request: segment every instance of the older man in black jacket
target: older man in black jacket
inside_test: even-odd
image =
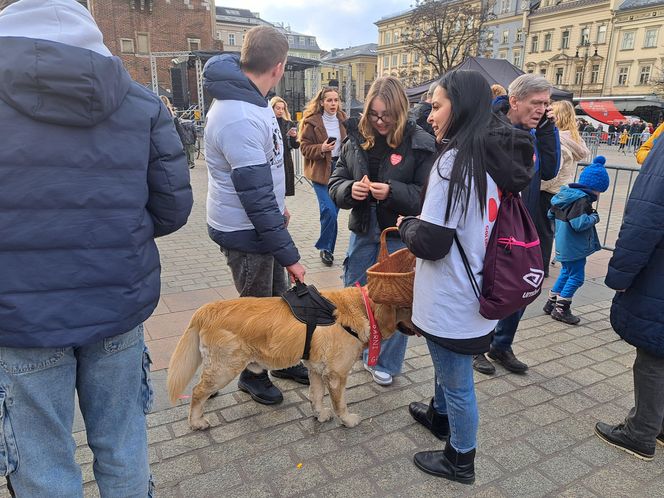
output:
[[[614,330],[627,342],[637,348],[635,362],[633,367],[635,404],[623,423],[612,425],[600,422],[595,427],[596,434],[603,440],[612,445],[644,460],[651,460],[654,456],[656,444],[664,445],[664,290],[662,284],[664,280],[664,140],[659,140],[650,154],[636,180],[626,207],[623,223],[605,282],[607,286],[617,291],[613,301],[610,318]]]

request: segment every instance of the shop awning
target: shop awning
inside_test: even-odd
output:
[[[591,100],[589,101],[581,101],[580,104],[581,109],[589,116],[594,119],[605,124],[612,124],[617,121],[627,122],[627,118],[616,108],[614,101],[610,100]]]

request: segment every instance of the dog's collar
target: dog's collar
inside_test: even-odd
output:
[[[355,332],[349,327],[344,325],[342,325],[343,329],[351,335],[355,337],[357,339],[361,341],[358,334]]]

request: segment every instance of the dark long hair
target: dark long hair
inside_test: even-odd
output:
[[[473,182],[482,213],[486,206],[487,185],[485,164],[486,158],[486,139],[491,116],[492,91],[489,85],[481,73],[471,70],[459,70],[446,73],[438,83],[447,93],[452,109],[449,124],[444,139],[441,155],[447,151],[456,149],[456,154],[449,180],[449,189],[446,210],[445,221],[449,220],[450,214],[464,196],[466,205],[470,203],[471,187]],[[442,176],[438,166],[438,174]]]

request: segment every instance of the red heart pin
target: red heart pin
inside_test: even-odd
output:
[[[390,157],[390,161],[393,166],[395,166],[399,164],[402,160],[403,158],[401,155],[397,154],[392,154]]]

